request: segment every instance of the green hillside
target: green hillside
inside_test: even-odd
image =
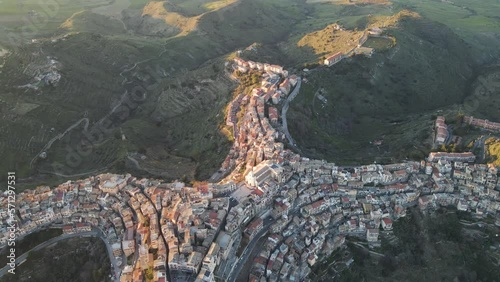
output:
[[[431,116],[435,110],[462,102],[469,93],[470,80],[473,79],[478,51],[444,25],[424,18],[408,19],[400,23],[397,28],[388,28],[387,33],[396,39],[396,46],[383,52],[376,52],[372,58],[356,57],[345,60],[331,68],[313,72],[307,77],[309,81],[299,96],[292,104],[290,114],[290,131],[306,155],[318,158],[325,158],[339,162],[354,163],[376,161],[388,161],[394,158],[422,158],[429,147],[432,124]],[[374,140],[383,140],[382,147],[370,145]],[[318,94],[323,95],[328,101],[325,105],[317,98]]]
[[[196,29],[179,36],[164,38],[157,36],[145,37],[125,23],[126,32],[119,20],[88,11],[78,12],[61,22],[53,32],[54,36],[41,38],[36,43],[23,46],[7,57],[0,79],[4,89],[0,106],[5,115],[1,128],[0,147],[5,160],[0,167],[5,170],[17,170],[19,178],[26,179],[22,187],[28,187],[34,182],[40,184],[107,170],[130,171],[138,175],[154,175],[168,179],[193,178],[205,179],[216,171],[231,145],[218,128],[223,121],[223,111],[236,85],[225,76],[221,56],[256,41],[273,44],[290,33],[293,23],[302,18],[299,6],[289,7],[288,1],[279,1],[267,5],[266,1],[218,2],[205,2],[207,10],[196,21]],[[47,64],[52,59],[56,60],[61,79],[55,87],[35,81],[33,77],[51,69]],[[145,101],[131,107],[122,101],[139,85],[148,88]],[[99,142],[88,144],[86,135],[101,124],[109,121],[110,129]],[[72,125],[76,126],[45,149],[50,140],[65,132]],[[111,110],[121,102],[129,108],[121,112]],[[257,18],[246,14],[247,9],[262,15]],[[136,3],[128,9],[141,10],[143,6]],[[18,86],[37,85],[37,90]],[[45,150],[46,158],[36,157]],[[243,35],[238,32],[243,29],[247,32]]]
[[[289,116],[290,131],[306,155],[344,162],[385,161],[393,158],[422,157],[428,148],[431,118],[437,108],[452,112],[472,94],[479,91],[487,79],[490,89],[495,89],[496,69],[486,73],[478,71],[484,64],[491,63],[498,54],[497,2],[488,0],[474,6],[460,0],[454,4],[428,0],[373,4],[381,1],[223,0],[156,1],[134,0],[61,2],[57,12],[29,33],[23,33],[23,16],[40,19],[42,8],[33,1],[25,1],[23,6],[7,0],[0,10],[4,29],[0,31],[1,48],[10,52],[0,59],[0,108],[2,115],[0,130],[0,150],[5,161],[0,165],[1,170],[16,170],[25,187],[108,170],[171,178],[206,179],[215,171],[227,153],[230,143],[219,128],[223,120],[223,111],[236,86],[223,72],[224,57],[257,41],[259,47],[256,52],[245,52],[244,56],[257,61],[282,64],[289,70],[298,70],[341,48],[338,37],[348,42],[367,28],[385,25],[387,38],[371,39],[365,44],[377,50],[372,58],[355,57],[345,60],[329,69],[320,68],[311,72],[299,95],[291,105]],[[481,105],[463,110],[494,119],[498,112],[496,89],[488,97],[476,96]],[[92,144],[85,143],[90,132],[106,123],[108,130]],[[137,86],[147,88],[144,101],[130,104],[130,100]],[[334,22],[345,28],[345,36],[331,36]],[[421,17],[405,17],[397,13],[406,10]],[[383,139],[383,145],[376,147],[369,144],[376,139]],[[61,79],[52,86],[48,79],[58,75]],[[9,40],[9,34],[20,35],[20,41]],[[322,94],[328,101],[324,106],[317,97]]]

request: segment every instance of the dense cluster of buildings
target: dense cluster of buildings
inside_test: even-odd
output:
[[[233,60],[234,62],[233,69],[245,73],[251,70],[254,70],[266,72],[271,72],[277,74],[283,75],[284,77],[288,76],[288,71],[284,70],[282,66],[276,65],[272,65],[267,63],[263,63],[250,61],[246,61],[240,58],[241,57],[237,57]]]
[[[129,175],[102,174],[82,180],[66,182],[52,189],[46,186],[40,186],[33,190],[27,190],[17,195],[16,204],[17,210],[16,219],[19,237],[28,234],[48,225],[59,225],[65,234],[84,232],[94,229],[99,231],[110,247],[110,254],[122,272],[117,274],[117,281],[145,281],[145,270],[152,270],[153,276],[151,281],[168,281],[168,277],[175,277],[176,272],[187,274],[194,278],[201,272],[212,281],[215,265],[211,262],[219,255],[216,241],[229,209],[229,197],[214,198],[212,192],[217,185],[200,184],[190,188],[179,182],[165,183],[150,179],[138,179]],[[1,218],[3,223],[7,220],[6,209],[7,197],[1,196]],[[2,224],[0,244],[5,246],[8,234]]]
[[[471,153],[431,153],[426,161],[397,163],[385,165],[375,164],[351,167],[341,167],[325,161],[307,159],[284,148],[282,134],[277,129],[278,112],[272,95],[287,96],[300,78],[290,75],[280,66],[251,62],[236,58],[232,67],[241,71],[257,70],[262,72],[260,87],[253,89],[249,95],[240,94],[231,102],[226,123],[234,128],[235,141],[221,168],[229,174],[219,183],[197,183],[190,185],[180,182],[167,183],[151,179],[138,179],[130,175],[103,174],[76,181],[69,181],[51,189],[45,186],[19,193],[16,199],[16,219],[20,236],[33,232],[42,227],[55,224],[62,227],[64,234],[99,230],[111,248],[110,252],[121,272],[115,274],[119,281],[146,281],[146,272],[153,273],[152,281],[174,281],[181,276],[190,281],[215,281],[215,276],[224,277],[239,273],[248,253],[244,251],[236,258],[236,250],[242,247],[259,248],[256,257],[249,257],[251,265],[248,281],[304,281],[314,265],[345,244],[346,235],[365,239],[372,247],[380,244],[380,230],[391,230],[393,221],[405,216],[408,207],[417,206],[423,211],[443,206],[471,212],[479,218],[488,214],[500,219],[500,205],[498,171],[494,166],[474,164],[475,156]],[[7,222],[8,196],[4,193],[0,198],[0,244],[5,245],[8,239]],[[256,246],[255,241],[263,239],[266,243]],[[241,111],[241,121],[235,115]]]
[[[410,206],[417,206],[423,211],[440,207],[455,207],[459,210],[468,211],[479,217],[489,214],[499,217],[500,205],[498,171],[494,166],[440,160],[436,162],[411,162],[387,165],[372,165],[348,168],[341,168],[329,163],[303,159],[297,164],[289,164],[294,174],[280,185],[272,201],[271,215],[275,220],[269,229],[265,247],[253,261],[252,271],[249,277],[250,281],[259,281],[263,276],[270,281],[302,281],[308,274],[312,265],[322,258],[326,257],[343,244],[346,236],[356,236],[366,239],[372,246],[380,245],[379,230],[391,230],[393,221],[406,215],[406,209]]]
[[[288,76],[288,72],[280,66],[245,61],[238,57],[234,59],[233,69],[238,69],[238,66],[243,66],[249,70],[259,71],[261,74],[260,86],[251,90],[250,94],[240,94],[233,99],[229,105],[226,125],[233,127],[234,143],[228,155],[222,165],[221,170],[226,173],[237,171],[241,171],[244,173],[233,174],[234,179],[240,179],[261,162],[265,160],[275,160],[279,163],[289,151],[284,149],[283,143],[275,141],[285,138],[283,133],[279,132],[276,128],[279,116],[277,109],[269,104],[277,104],[290,93],[292,87],[296,85],[299,78],[294,75]],[[240,113],[240,119],[237,118]]]
[[[257,172],[258,176],[263,175],[262,188],[249,180],[237,189],[253,189],[249,195],[241,199],[239,204],[229,211],[228,220],[225,230],[228,234],[235,232],[253,240],[257,240],[256,235],[264,228],[263,219],[272,218],[272,223],[265,234],[265,245],[253,260],[249,281],[259,281],[263,277],[269,281],[301,281],[310,273],[310,267],[344,244],[346,236],[355,236],[365,239],[373,246],[380,245],[379,230],[391,230],[393,221],[405,216],[408,206],[418,206],[423,212],[438,207],[454,207],[459,210],[468,211],[479,217],[489,214],[499,217],[500,205],[498,171],[494,166],[459,162],[451,162],[444,159],[433,162],[409,162],[386,165],[372,165],[344,168],[329,163],[302,158],[298,161],[288,160],[281,165],[281,177],[273,173],[272,165],[268,162],[259,166]]]

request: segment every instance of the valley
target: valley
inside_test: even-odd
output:
[[[59,3],[57,11],[35,35],[23,39],[23,45],[6,56],[0,80],[4,86],[0,106],[4,120],[0,145],[5,156],[5,169],[16,169],[22,176],[24,188],[34,182],[55,183],[62,179],[108,170],[118,171],[130,170],[140,175],[161,177],[167,179],[208,179],[215,171],[231,146],[220,125],[223,121],[224,108],[233,95],[235,85],[218,66],[230,52],[256,42],[261,45],[253,52],[245,52],[244,57],[283,65],[298,70],[313,66],[301,94],[291,105],[288,115],[289,131],[305,155],[350,164],[375,161],[384,162],[400,159],[418,159],[428,153],[430,141],[428,130],[436,110],[453,111],[460,109],[467,111],[467,106],[460,106],[471,94],[476,76],[484,66],[494,64],[495,48],[494,24],[477,26],[478,14],[484,21],[496,19],[483,6],[494,7],[488,2],[473,8],[443,3],[434,5],[435,1],[399,3],[346,3],[339,1],[244,1],[132,1]],[[371,58],[356,57],[342,62],[333,70],[313,67],[328,54],[352,49],[364,29],[383,28],[388,38],[371,38],[363,45],[376,50]],[[47,57],[56,58],[61,77],[58,86],[47,85],[37,90],[17,88],[33,79],[33,70],[40,69]],[[87,119],[89,130],[98,128],[104,120],[112,125],[101,141],[88,144],[86,127],[77,126],[53,143],[49,151],[40,156],[46,143],[83,118]],[[146,100],[115,115],[108,115],[138,85],[146,88],[149,84]],[[28,1],[22,8],[11,4],[9,9],[33,18],[36,4]],[[494,119],[498,115],[487,101],[481,115]],[[342,28],[333,38],[329,35],[336,26]],[[13,43],[0,36],[2,46]],[[79,161],[72,160],[73,153],[79,150]],[[318,93],[329,102],[323,104],[318,98]],[[475,27],[482,31],[471,35]],[[475,44],[479,40],[489,44]]]
[[[500,118],[500,8],[498,1],[376,0],[112,0],[36,2],[7,0],[0,16],[0,98],[0,171],[16,171],[16,213],[3,213],[4,227],[16,220],[21,224],[18,233],[45,241],[48,251],[34,251],[19,258],[20,279],[75,281],[151,281],[208,279],[236,281],[251,279],[332,281],[367,280],[418,281],[421,277],[450,279],[475,278],[490,280],[498,273],[488,270],[498,263],[498,167],[500,152],[498,131]],[[23,253],[33,248],[37,239],[20,244]],[[476,218],[489,222],[486,228],[475,228]],[[8,228],[2,228],[2,243],[7,242]],[[59,228],[46,233],[36,233],[47,226]],[[472,260],[461,257],[475,249]],[[488,254],[488,260],[478,258],[479,251]],[[7,182],[8,175],[1,174],[0,181]],[[1,281],[13,281],[7,274]]]

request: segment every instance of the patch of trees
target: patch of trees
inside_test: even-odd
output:
[[[62,235],[62,229],[56,229],[50,228],[52,229],[47,229],[36,232],[28,235],[18,242],[16,242],[16,254],[19,256],[35,247],[36,246],[57,236]],[[0,254],[0,265],[6,265],[8,261],[7,258],[7,250],[10,248],[4,248]]]
[[[2,281],[75,281],[96,282],[109,281],[108,275],[110,274],[110,264],[104,243],[99,238],[92,238],[88,239],[72,239],[58,242],[56,246],[43,249],[35,252],[31,252],[26,262],[20,266],[15,275],[4,276]],[[20,277],[24,273],[28,274],[32,277]]]
[[[236,75],[241,82],[242,85],[246,87],[248,87],[256,84],[259,82],[261,74],[258,72],[250,72],[246,74],[239,72],[241,71],[236,71]]]
[[[350,242],[348,242],[347,245],[351,251],[352,252],[354,261],[358,264],[356,265],[363,266],[365,263],[366,259],[368,259],[370,255],[368,251],[365,249],[357,246]]]
[[[382,276],[386,277],[396,270],[397,266],[397,262],[394,256],[389,255],[385,255],[379,259],[379,264],[381,267],[381,272]]]
[[[411,209],[411,212],[406,217],[398,219],[394,224],[394,234],[399,238],[398,243],[394,245],[390,244],[387,247],[386,255],[393,256],[397,256],[401,255],[404,257],[408,264],[423,266],[425,263],[423,258],[425,241],[420,224],[421,224],[421,216],[417,209]]]
[[[463,241],[462,230],[462,226],[456,213],[446,213],[445,210],[440,210],[440,212],[434,217],[427,219],[428,230],[429,236],[431,241],[436,242],[443,240],[457,242],[459,243]]]

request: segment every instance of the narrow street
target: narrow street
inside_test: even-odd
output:
[[[240,273],[243,267],[249,258],[253,250],[260,238],[266,234],[269,228],[274,222],[274,220],[268,220],[263,227],[254,237],[249,243],[245,249],[242,254],[237,260],[237,262],[227,279],[227,281],[231,282],[236,281],[236,279]]]

